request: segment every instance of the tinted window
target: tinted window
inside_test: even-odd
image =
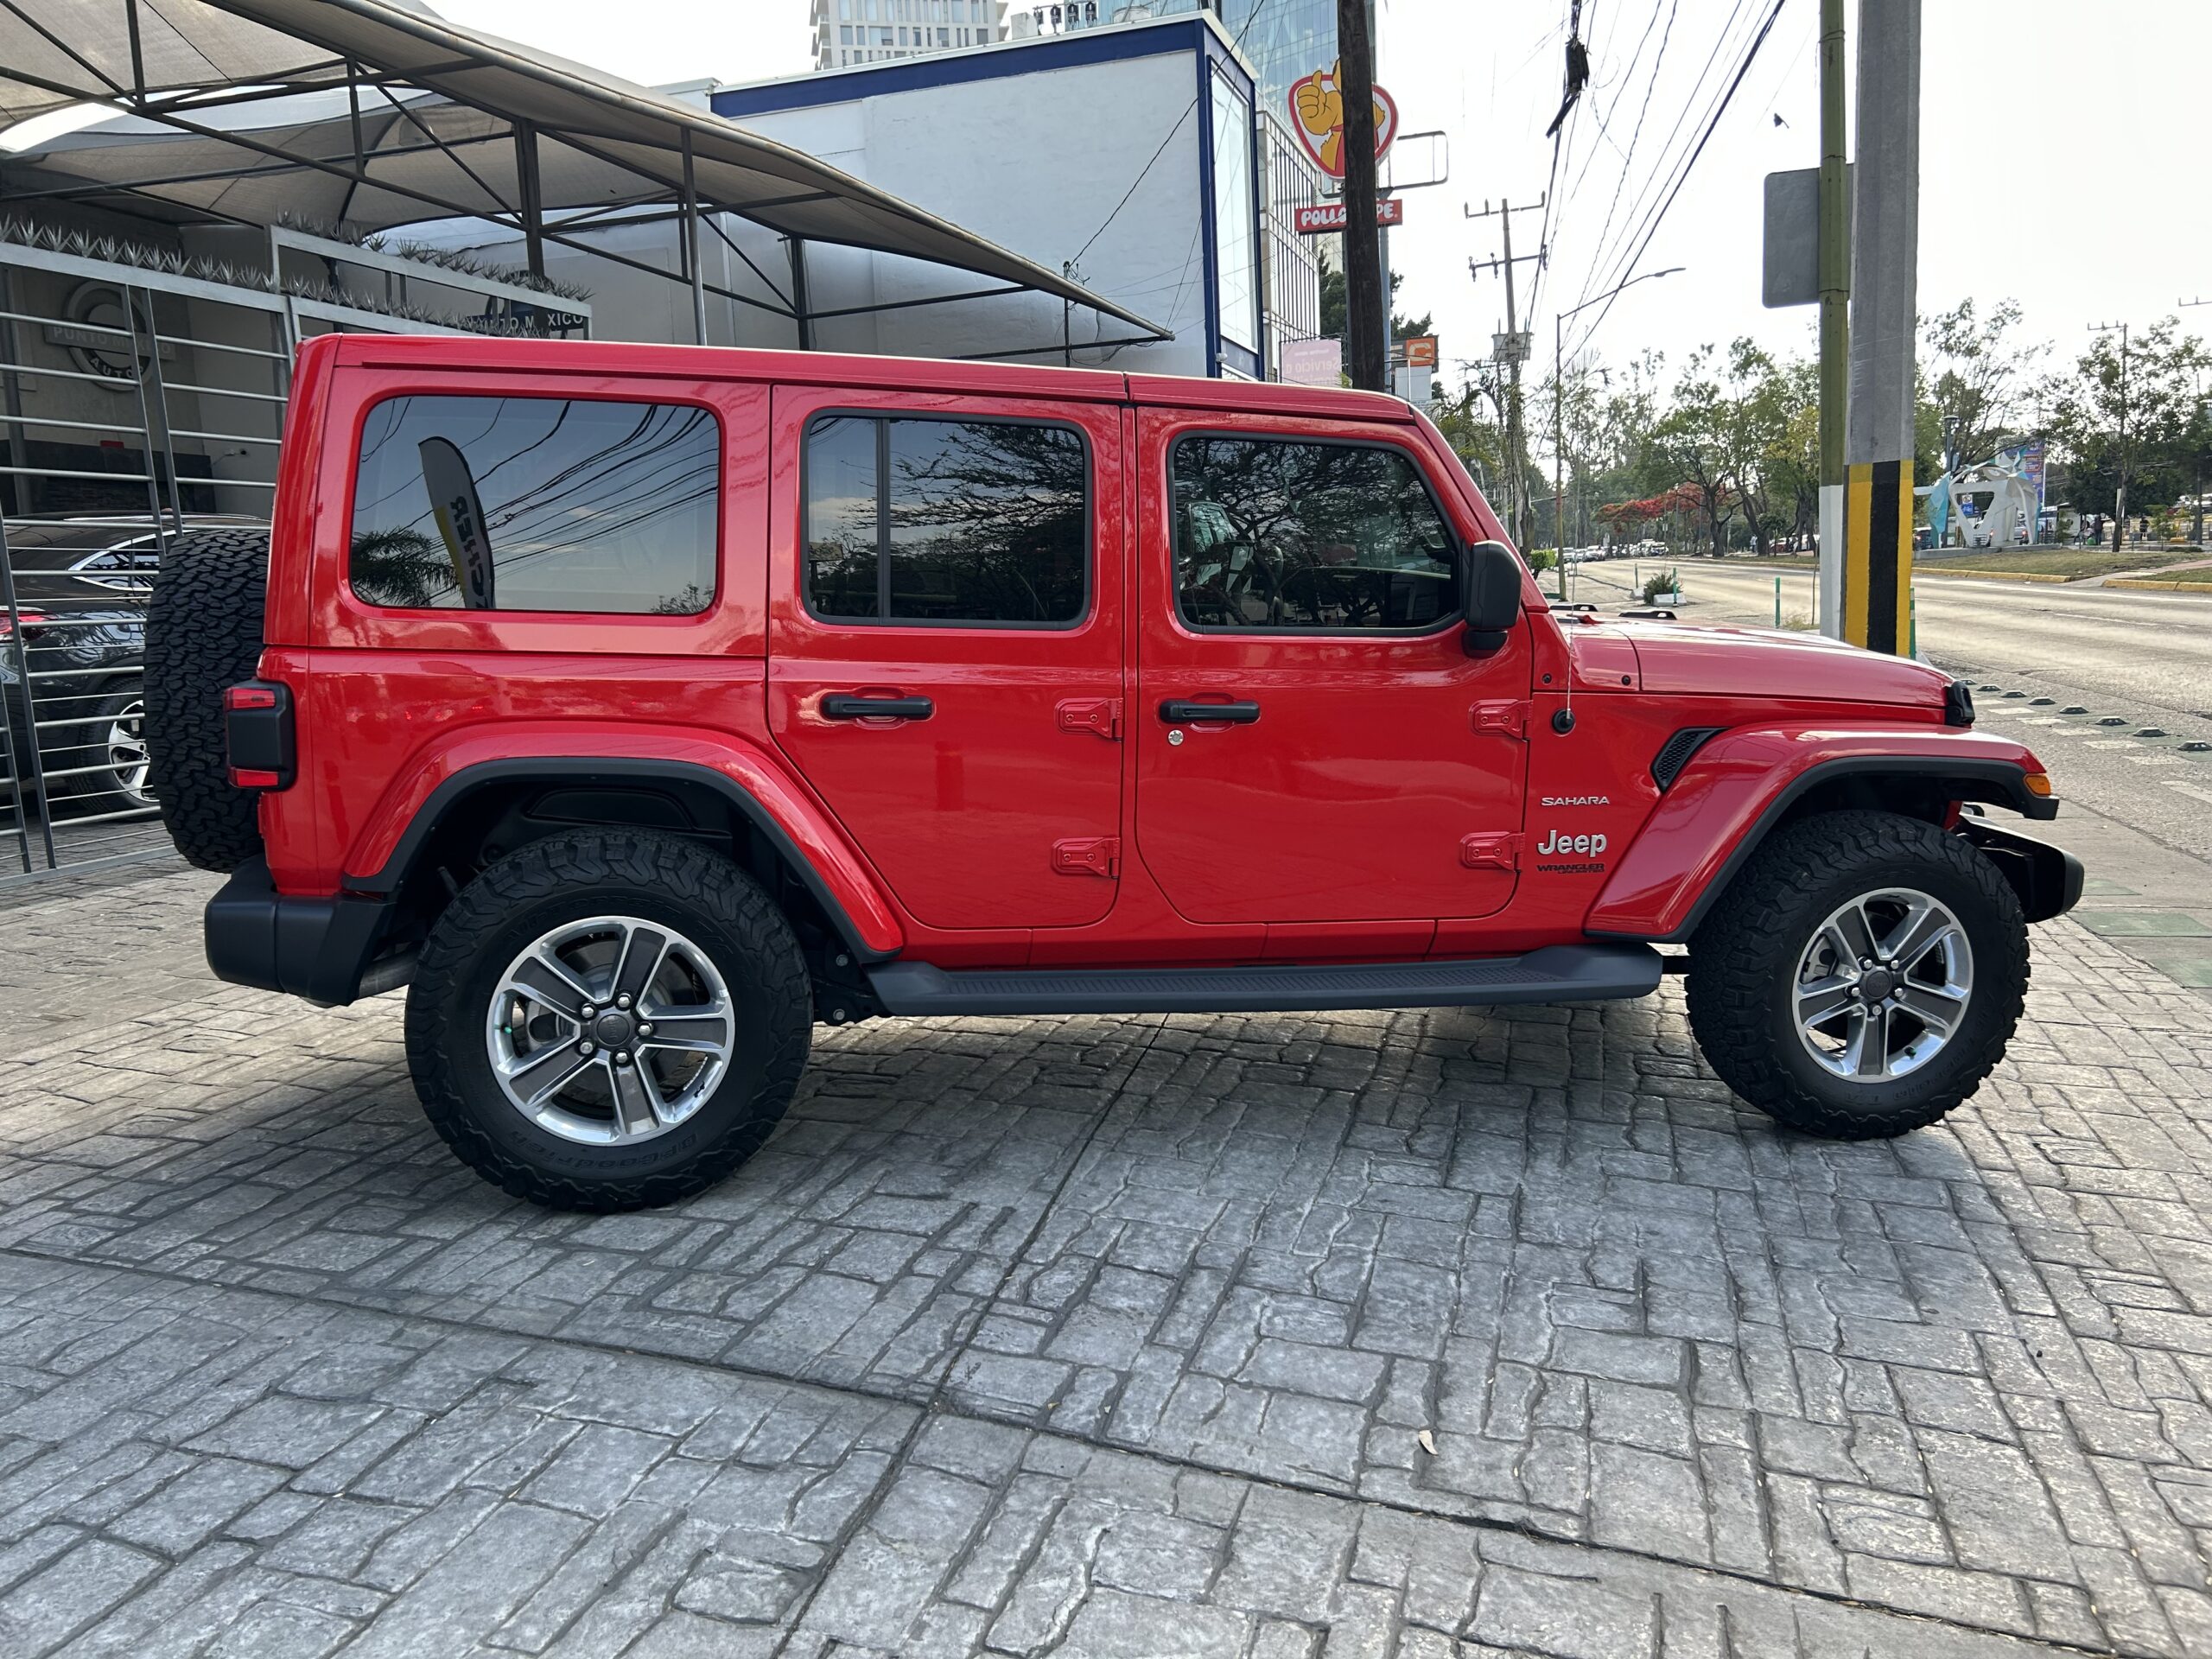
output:
[[[693,406],[531,397],[398,397],[374,406],[365,423],[354,496],[349,574],[353,591],[366,602],[384,607],[690,614],[705,610],[715,592],[719,437],[715,416]]]
[[[1201,628],[1318,630],[1419,629],[1434,626],[1460,609],[1450,534],[1409,459],[1396,450],[1374,446],[1221,437],[1192,437],[1179,441],[1173,453],[1175,562],[1179,610],[1185,622]]]
[[[1067,428],[1026,423],[830,416],[810,426],[805,448],[806,542],[805,594],[814,613],[828,618],[912,622],[1066,625],[1079,620],[1085,607],[1089,539],[1087,452],[1081,435]]]

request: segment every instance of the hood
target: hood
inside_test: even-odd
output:
[[[1928,665],[1815,636],[1766,629],[1622,619],[1606,626],[1633,643],[1643,690],[1647,694],[1740,696],[1853,702],[1942,710],[1952,677]]]

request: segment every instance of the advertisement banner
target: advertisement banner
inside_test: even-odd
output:
[[[1342,384],[1342,340],[1336,337],[1290,340],[1284,343],[1281,350],[1280,377],[1284,383],[1316,386],[1338,387]]]

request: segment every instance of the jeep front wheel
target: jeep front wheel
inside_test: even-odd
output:
[[[510,1193],[554,1207],[612,1211],[673,1201],[717,1182],[760,1147],[787,1107],[806,1060],[811,1026],[810,980],[799,946],[784,917],[755,881],[721,858],[677,837],[630,831],[582,830],[531,843],[493,865],[458,895],[433,927],[409,994],[406,1046],[418,1093],[434,1127],[466,1162]]]
[[[2017,896],[1993,864],[1964,839],[1900,814],[1850,810],[1809,818],[1776,834],[1753,857],[1692,939],[1688,988],[1691,1027],[1710,1065],[1738,1094],[1789,1128],[1849,1141],[1894,1136],[1932,1122],[1973,1094],[2002,1055],[2022,1009],[2029,972],[2025,925]]]

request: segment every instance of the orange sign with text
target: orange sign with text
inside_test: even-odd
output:
[[[1329,177],[1343,177],[1343,106],[1337,79],[1339,65],[1332,64],[1328,69],[1316,71],[1292,86],[1288,98],[1295,129],[1307,152]],[[1376,160],[1387,154],[1397,133],[1398,114],[1395,102],[1379,85],[1373,89]]]

